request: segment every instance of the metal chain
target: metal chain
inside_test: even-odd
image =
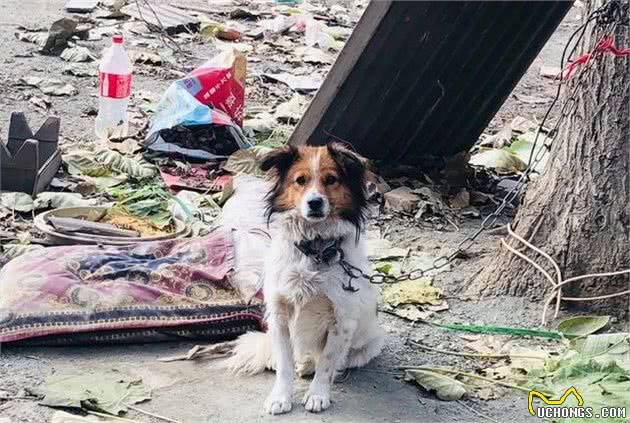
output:
[[[494,212],[485,217],[476,231],[461,242],[454,251],[449,254],[440,256],[433,261],[432,266],[424,269],[417,268],[397,276],[382,273],[368,274],[345,260],[342,253],[339,263],[344,271],[350,278],[350,284],[353,279],[363,278],[374,284],[392,284],[420,278],[433,271],[439,270],[449,264],[458,256],[472,247],[480,234],[494,225],[501,215],[504,209],[519,196],[526,182],[536,166],[550,149],[551,144],[555,141],[559,133],[558,129],[561,122],[572,113],[573,109],[576,105],[575,95],[587,70],[591,68],[593,61],[588,65],[584,67],[579,74],[574,77],[575,83],[572,91],[562,106],[559,118],[550,133],[554,134],[549,141],[542,144],[541,148],[535,151],[536,142],[549,115],[550,109],[545,115],[537,130],[536,139],[528,165],[519,178],[514,186],[505,196]],[[593,15],[600,13],[608,8],[612,8],[609,3],[596,11]],[[553,108],[560,94],[560,86],[556,97],[548,109]],[[564,78],[560,78],[560,85],[564,83]],[[607,26],[598,22],[600,27]],[[586,28],[579,28],[577,32]],[[609,32],[612,28],[607,28]]]

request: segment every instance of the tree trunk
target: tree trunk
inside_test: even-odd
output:
[[[606,54],[595,58],[578,85],[578,78],[584,65],[578,68],[564,91],[565,100],[577,83],[576,108],[561,123],[558,136],[552,146],[548,163],[544,175],[529,184],[528,190],[512,225],[513,231],[551,256],[558,263],[564,279],[585,274],[630,269],[630,58]],[[497,254],[470,284],[469,292],[482,295],[504,295],[527,296],[537,300],[550,293],[551,284],[530,264],[499,245]],[[563,297],[585,297],[598,296],[630,289],[630,274],[611,277],[590,279],[566,285],[563,289]],[[630,47],[630,31],[628,26],[618,25],[614,31],[614,45],[620,48]],[[591,51],[604,34],[600,29],[592,32],[589,26],[581,46],[582,54]],[[546,260],[515,240],[506,238],[508,244],[531,257],[549,271],[553,269]],[[630,295],[609,300],[627,312]],[[590,2],[586,2],[584,20],[596,6]],[[595,303],[590,301],[573,304],[590,305]]]

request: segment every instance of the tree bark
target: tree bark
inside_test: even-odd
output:
[[[530,183],[526,194],[512,225],[515,232],[552,257],[558,264],[565,279],[583,274],[630,269],[630,58],[604,54],[593,62],[578,83],[578,77],[582,69],[578,68],[573,78],[569,80],[564,92],[565,100],[577,83],[576,107],[561,123],[558,136],[552,145],[548,164],[542,176]],[[484,269],[469,285],[469,294],[529,296],[533,299],[541,299],[550,292],[551,285],[538,270],[500,245],[497,255],[488,260]],[[614,277],[590,279],[566,285],[562,292],[564,297],[585,297],[598,296],[630,289],[630,276],[626,274]],[[618,25],[613,32],[616,46],[620,48],[630,47],[630,31],[628,26]],[[589,27],[581,46],[582,54],[592,50],[604,34],[600,29],[592,32]],[[548,271],[553,268],[540,255],[525,250],[522,244],[506,237],[508,244],[531,257]],[[605,301],[620,306],[627,313],[630,295]],[[596,5],[587,2],[583,20]],[[593,301],[573,304],[594,305]]]

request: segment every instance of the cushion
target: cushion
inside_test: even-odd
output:
[[[145,243],[122,247],[96,246],[66,246],[40,249],[16,258],[0,270],[0,342],[25,345],[56,345],[160,341],[190,339],[221,341],[233,338],[247,331],[262,329],[263,310],[260,299],[249,295],[245,297],[233,282],[234,268],[234,245],[231,232],[218,228],[205,237]]]

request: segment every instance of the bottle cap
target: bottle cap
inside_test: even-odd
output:
[[[114,35],[112,38],[112,42],[115,44],[122,44],[123,42],[123,36],[121,35]]]

